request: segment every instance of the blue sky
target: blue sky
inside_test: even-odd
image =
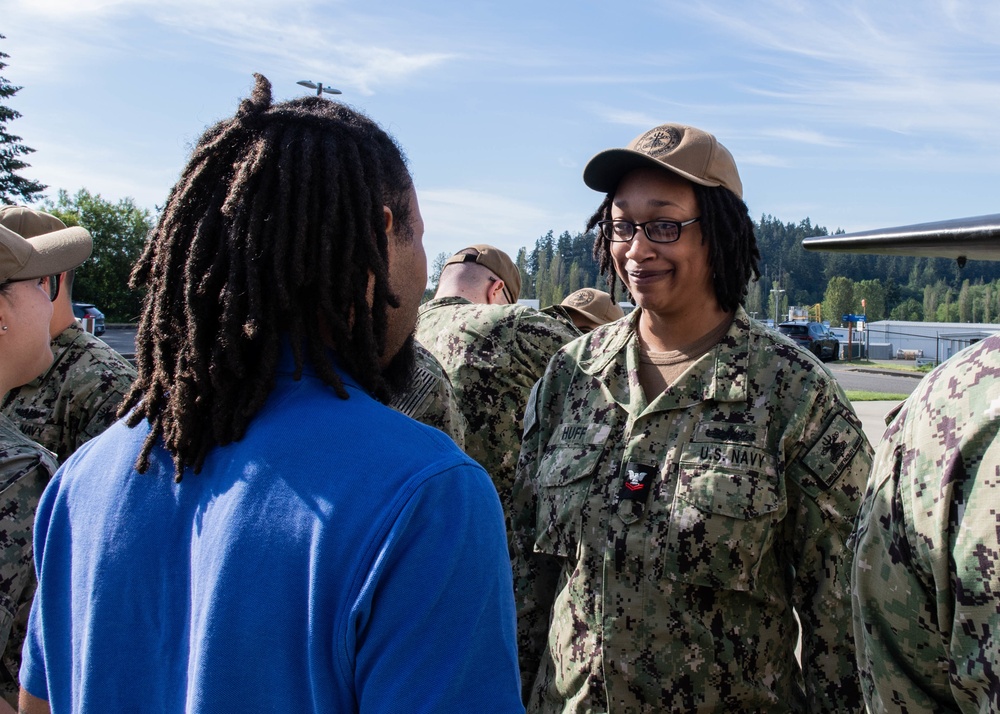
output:
[[[270,78],[277,100],[306,93],[296,80],[311,79],[342,89],[342,100],[363,110],[395,135],[409,155],[425,220],[427,259],[472,243],[490,242],[514,254],[548,231],[578,233],[601,197],[583,185],[580,174],[589,157],[667,120],[691,124],[714,132],[736,157],[751,214],[851,231],[1000,212],[1000,3],[975,1],[873,0],[869,2],[769,0],[749,2],[466,0],[296,2],[288,0],[0,0],[0,49],[10,55],[3,76],[23,88],[8,105],[24,114],[8,128],[36,150],[24,175],[72,192],[84,187],[113,201],[129,195],[144,208],[162,204],[198,135],[211,123],[230,115],[252,86],[252,71]]]

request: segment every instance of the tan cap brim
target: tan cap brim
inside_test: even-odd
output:
[[[76,226],[38,236],[28,240],[0,225],[0,281],[26,280],[58,274],[79,266],[90,256],[92,249],[92,240],[90,235],[84,228]]]

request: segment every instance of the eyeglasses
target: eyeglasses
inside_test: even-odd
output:
[[[639,223],[634,223],[623,219],[597,221],[603,238],[612,242],[628,242],[633,239],[637,230],[642,229],[649,241],[656,243],[669,243],[677,241],[680,237],[682,228],[696,222],[700,221],[700,217],[681,222],[661,219]]]
[[[48,276],[48,290],[51,303],[55,301],[59,294],[61,278],[60,274]]]

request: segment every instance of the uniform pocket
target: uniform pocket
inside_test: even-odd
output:
[[[784,517],[786,510],[782,481],[778,478],[773,457],[763,451],[742,445],[713,443],[691,443],[684,448],[679,464],[677,484],[664,545],[664,577],[693,584],[732,590],[750,590],[754,588],[762,556],[770,547],[775,526]]]
[[[564,557],[574,556],[578,548],[587,499],[596,469],[604,452],[603,445],[557,445],[547,447],[539,461],[537,474],[538,494],[535,552]]]

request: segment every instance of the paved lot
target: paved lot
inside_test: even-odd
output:
[[[861,401],[852,403],[862,422],[865,433],[873,447],[877,446],[884,432],[886,414],[900,402],[894,401]]]

